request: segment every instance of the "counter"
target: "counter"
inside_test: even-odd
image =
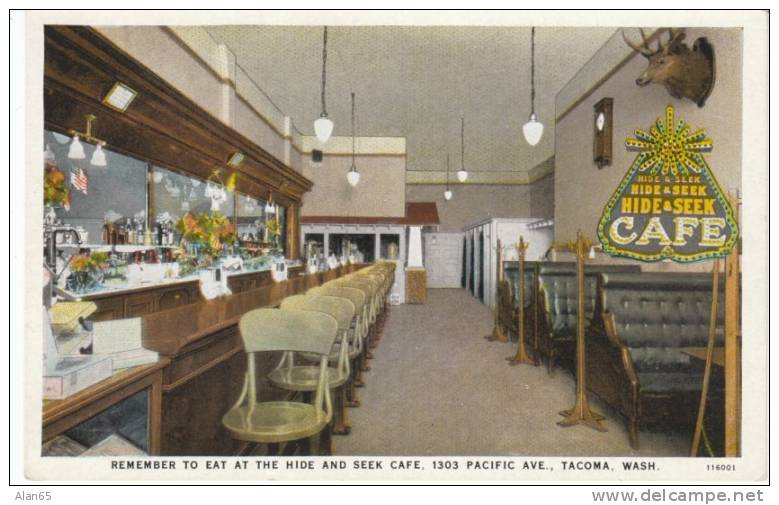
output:
[[[92,319],[142,316],[144,347],[159,352],[164,362],[161,385],[162,395],[158,418],[151,421],[160,428],[158,451],[162,455],[238,455],[246,449],[246,444],[233,440],[222,426],[221,418],[237,399],[243,379],[246,361],[237,324],[243,314],[256,308],[278,306],[285,297],[301,293],[324,282],[358,270],[363,265],[349,265],[329,272],[306,274],[303,267],[290,267],[287,282],[273,282],[269,272],[250,272],[234,276],[227,281],[236,287],[230,295],[207,301],[199,296],[197,280],[83,297],[95,301],[99,307]],[[263,377],[277,364],[278,355],[267,354],[258,356],[257,365],[258,377]],[[274,398],[284,393],[269,387],[258,392],[261,398]],[[113,303],[114,313],[108,308]]]

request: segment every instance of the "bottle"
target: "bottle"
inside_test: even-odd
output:
[[[127,226],[126,224],[127,236],[127,244],[131,244],[129,245],[135,244],[135,229],[132,221],[128,221]]]
[[[145,234],[144,229],[144,225],[143,221],[139,219],[137,223],[136,236],[136,244],[139,245],[144,245],[144,240]]]

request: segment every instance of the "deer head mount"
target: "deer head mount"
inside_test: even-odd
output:
[[[699,107],[703,107],[714,86],[715,74],[715,61],[714,50],[705,37],[698,38],[691,49],[683,42],[685,30],[667,28],[668,40],[662,43],[662,33],[657,36],[657,49],[652,49],[643,29],[640,30],[642,39],[641,45],[631,42],[622,31],[623,38],[630,47],[641,54],[649,60],[648,68],[636,79],[636,84],[643,87],[651,83],[663,84],[671,96],[678,99],[687,98],[695,102]]]

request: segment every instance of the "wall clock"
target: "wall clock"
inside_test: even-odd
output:
[[[612,160],[613,106],[613,98],[603,98],[594,105],[594,155],[594,162],[598,165],[598,169],[611,164]]]

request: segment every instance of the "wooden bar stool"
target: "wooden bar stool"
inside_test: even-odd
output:
[[[338,434],[346,434],[349,430],[345,410],[345,386],[350,374],[350,363],[347,355],[349,346],[349,331],[355,312],[354,304],[350,300],[338,297],[309,295],[297,295],[283,299],[281,310],[298,309],[325,313],[335,318],[338,323],[338,335],[328,358],[329,362],[327,383],[335,395],[335,407],[332,432]],[[315,390],[318,374],[318,367],[310,364],[296,364],[294,352],[286,352],[277,366],[267,377],[274,386],[293,392],[311,392]],[[302,357],[310,361],[316,361],[316,355],[303,354]]]
[[[222,418],[222,423],[235,439],[254,443],[277,444],[305,440],[324,431],[332,416],[332,401],[327,383],[328,357],[338,332],[338,322],[332,316],[319,312],[298,310],[256,309],[243,314],[239,322],[239,329],[247,356],[247,368],[243,385],[238,401]],[[255,357],[258,352],[305,352],[319,355],[318,375],[312,403],[301,401],[276,401],[258,402]]]

